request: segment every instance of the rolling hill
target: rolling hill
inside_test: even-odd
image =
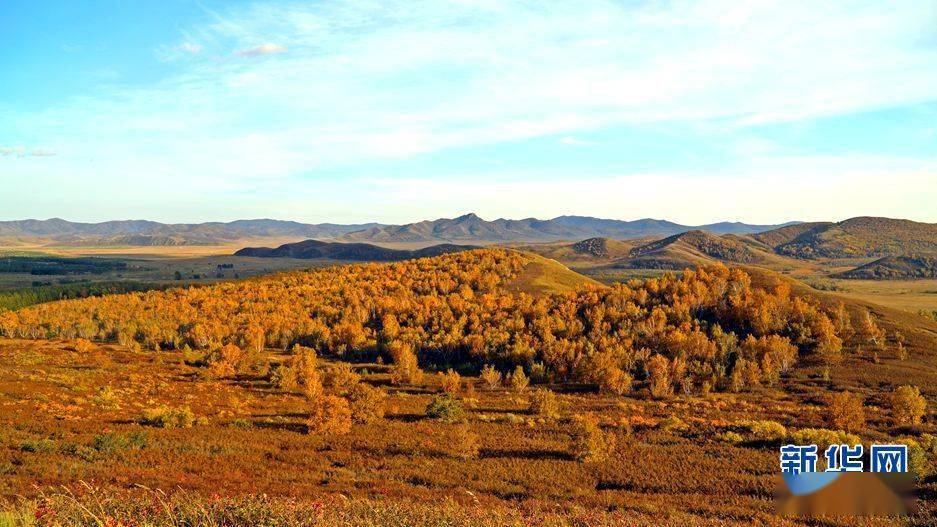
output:
[[[477,247],[448,244],[440,244],[417,250],[405,250],[391,249],[363,243],[349,243],[327,242],[315,240],[306,240],[301,242],[284,244],[276,248],[256,247],[250,247],[241,249],[236,252],[234,256],[262,257],[271,258],[324,259],[356,261],[379,261],[386,262],[433,256],[472,249]]]
[[[766,260],[763,254],[732,238],[716,236],[701,229],[678,234],[637,247],[633,248],[626,259],[616,262],[616,267],[633,268],[666,269],[676,270],[703,265],[717,261],[739,264],[757,263]]]
[[[531,253],[523,253],[528,262],[520,273],[512,280],[505,285],[507,289],[514,292],[522,292],[535,295],[553,293],[565,293],[582,289],[588,287],[602,287],[600,283],[588,277],[582,275],[568,268],[555,260]]]
[[[773,246],[778,254],[808,259],[819,258],[865,258],[927,253],[937,253],[937,224],[922,223],[906,220],[875,217],[856,217],[838,223],[803,225],[788,227],[754,235],[758,239]]]
[[[562,216],[548,220],[530,218],[518,220],[499,219],[487,221],[471,213],[455,218],[447,218],[395,226],[377,226],[341,236],[341,241],[370,242],[376,243],[453,242],[495,243],[549,241],[579,239],[594,237],[631,238],[650,236],[667,236],[696,229],[709,231],[717,234],[730,233],[750,233],[776,229],[779,225],[753,225],[725,222],[693,227],[662,220],[645,219],[632,221],[613,220],[579,216]]]
[[[516,249],[533,253],[568,264],[603,264],[613,260],[627,257],[632,248],[652,240],[646,238],[627,240],[619,240],[603,237],[595,237],[586,239],[573,243],[559,242],[519,245],[514,246]]]
[[[832,275],[836,278],[857,279],[904,279],[937,278],[937,256],[895,256],[893,257],[885,257],[845,272]]]

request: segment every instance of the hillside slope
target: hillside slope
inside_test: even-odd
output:
[[[618,268],[634,268],[679,270],[720,261],[728,263],[757,263],[765,259],[762,254],[738,241],[727,237],[721,237],[702,231],[697,230],[675,235],[634,248],[630,251],[627,258],[615,263]]]
[[[937,253],[937,224],[921,223],[907,220],[873,217],[859,217],[832,224],[818,224],[775,246],[776,251],[780,254],[802,258],[854,258],[892,256],[920,253]],[[797,230],[789,228],[780,232],[775,231],[759,234],[762,240],[771,239],[781,241],[784,236],[788,236]]]
[[[386,262],[433,256],[477,248],[472,246],[445,244],[436,245],[417,250],[405,250],[391,249],[363,243],[349,243],[327,242],[315,240],[306,240],[301,242],[284,244],[276,248],[256,247],[249,247],[238,250],[234,256],[262,257],[269,258],[326,259],[356,261],[379,261]]]
[[[573,271],[557,261],[532,253],[523,253],[528,261],[520,273],[506,284],[507,289],[514,292],[524,292],[530,294],[565,293],[582,289],[588,287],[605,287],[597,281]]]
[[[834,278],[857,279],[904,279],[937,278],[937,256],[896,256],[882,258],[851,270],[833,275]]]
[[[635,247],[653,240],[645,238],[626,240],[618,240],[602,237],[593,237],[573,243],[563,242],[517,245],[513,247],[519,250],[535,253],[550,259],[559,261],[566,265],[574,264],[581,265],[601,265],[620,258],[626,258],[631,250]]]

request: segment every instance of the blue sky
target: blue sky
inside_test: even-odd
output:
[[[477,212],[484,218],[578,214],[625,219],[653,217],[688,223],[735,220],[759,223],[879,215],[937,222],[937,3],[925,1],[630,1],[524,2],[503,0],[258,2],[165,0],[158,2],[45,2],[6,0],[0,4],[0,219],[62,217],[82,221],[141,218],[178,222],[267,217],[316,222],[405,222]]]

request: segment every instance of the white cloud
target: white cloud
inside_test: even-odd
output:
[[[349,0],[328,0],[303,4],[255,3],[211,14],[209,23],[168,36],[156,56],[172,63],[172,77],[149,84],[111,82],[89,96],[60,101],[45,111],[4,112],[5,141],[28,143],[33,135],[71,155],[48,159],[61,173],[99,183],[101,188],[121,188],[132,174],[135,189],[149,189],[154,196],[174,187],[233,193],[261,189],[304,198],[294,208],[304,214],[313,191],[325,176],[345,180],[345,196],[361,174],[384,174],[386,166],[415,156],[545,137],[573,147],[585,137],[604,145],[593,132],[627,126],[639,134],[642,127],[717,126],[744,136],[756,124],[803,120],[933,101],[937,92],[937,47],[924,3],[914,0],[887,2],[845,0],[841,2],[712,0],[659,2],[474,0],[429,2]],[[668,207],[679,202],[689,216],[707,216],[714,204],[740,214],[777,173],[749,159],[782,154],[783,147],[759,138],[733,138],[720,149],[746,161],[722,179],[706,170],[669,175],[663,171],[610,183],[594,175],[592,185],[549,183],[539,215],[573,209],[587,214],[595,198],[586,189],[616,197],[598,199],[595,214],[633,218],[630,207]],[[434,179],[466,194],[438,195],[447,207],[458,196],[461,211],[472,201],[525,215],[517,195],[539,196],[538,182],[498,183],[502,198],[476,190],[457,164]],[[803,165],[783,167],[812,200],[804,174],[849,188],[845,179]],[[751,190],[719,203],[718,192],[703,189],[723,184]],[[687,189],[685,199],[658,195],[662,202],[650,202],[655,188]],[[584,155],[575,175],[608,172]],[[869,213],[915,200],[874,204],[857,195],[856,202],[870,205]],[[374,196],[375,217],[398,206]],[[919,195],[933,195],[934,180],[907,180],[925,188]],[[65,176],[35,171],[29,176],[58,182]],[[403,199],[399,214],[413,214],[417,204]],[[757,207],[759,214],[783,207],[773,202]],[[880,199],[899,199],[899,190],[887,190]],[[234,60],[276,54],[277,60]],[[694,191],[710,200],[692,204]],[[914,210],[932,211],[932,204]]]
[[[253,47],[240,50],[234,53],[236,56],[245,57],[252,57],[276,54],[284,52],[285,48],[280,45],[272,43],[266,43]]]
[[[193,55],[200,53],[203,49],[203,45],[191,42],[184,42],[178,46],[180,50]]]

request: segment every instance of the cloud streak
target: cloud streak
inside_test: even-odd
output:
[[[44,148],[28,148],[21,146],[0,146],[0,156],[12,156],[17,158],[38,157],[51,157],[56,155],[56,152],[50,149]]]
[[[234,55],[241,57],[254,57],[277,54],[285,51],[284,47],[280,45],[272,43],[267,43],[249,48],[236,51]]]

